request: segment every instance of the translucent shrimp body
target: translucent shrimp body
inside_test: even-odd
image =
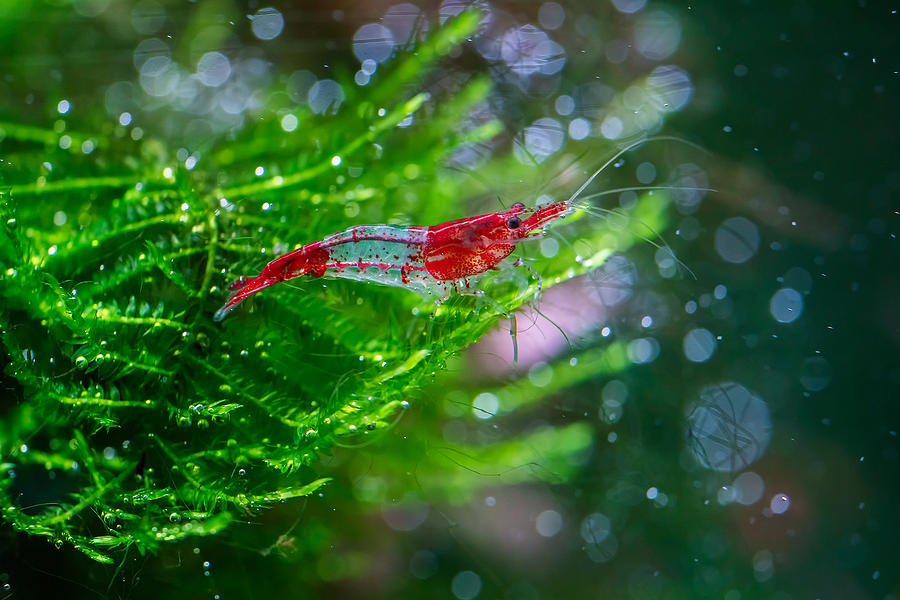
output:
[[[694,145],[678,138],[659,136],[638,141],[623,148],[592,174],[569,199],[530,209],[520,202],[503,211],[465,218],[429,227],[409,227],[386,225],[357,226],[284,254],[267,264],[259,275],[250,279],[240,278],[230,288],[233,293],[224,306],[215,313],[214,320],[220,321],[246,298],[268,287],[298,276],[345,278],[404,288],[425,296],[435,295],[440,303],[452,293],[478,293],[470,287],[470,278],[493,269],[514,251],[518,243],[539,236],[544,227],[578,210],[589,212],[601,210],[590,206],[587,199],[577,199],[599,174],[626,152],[648,141],[671,140]]]
[[[466,293],[470,290],[469,278],[492,269],[514,251],[517,243],[539,234],[542,228],[550,222],[570,213],[567,201],[532,210],[519,203],[504,211],[466,218],[429,227],[407,227],[387,225],[356,226],[285,254],[268,263],[259,275],[249,279],[240,277],[231,287],[232,295],[223,307],[216,312],[214,319],[220,321],[246,298],[268,287],[297,276],[344,278],[404,288],[425,296],[434,295],[442,300],[453,292]]]

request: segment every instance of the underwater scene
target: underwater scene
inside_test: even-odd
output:
[[[898,10],[880,2],[734,1],[697,4],[658,0],[270,2],[251,0],[0,0],[0,599],[67,598],[255,600],[265,598],[895,600],[900,592],[900,251],[900,199]]]

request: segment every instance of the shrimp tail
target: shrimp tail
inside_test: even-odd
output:
[[[320,277],[325,274],[329,258],[328,252],[317,244],[310,244],[281,256],[266,265],[260,274],[252,278],[240,277],[230,285],[229,289],[232,293],[228,300],[213,316],[214,321],[218,322],[223,320],[237,305],[250,296],[277,283],[302,275],[309,275],[313,277]]]
[[[248,297],[283,280],[283,277],[277,276],[273,276],[265,270],[259,275],[252,278],[241,277],[228,288],[233,292],[226,303],[214,314],[213,320],[217,322],[221,321],[239,304]]]

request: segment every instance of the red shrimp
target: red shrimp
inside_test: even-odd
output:
[[[259,275],[249,279],[241,277],[230,286],[231,298],[214,314],[214,320],[220,321],[246,298],[268,287],[298,276],[345,278],[405,288],[423,295],[435,295],[440,303],[453,292],[476,295],[482,293],[471,286],[470,277],[498,268],[497,264],[513,253],[518,243],[541,236],[546,226],[580,209],[590,210],[585,203],[590,197],[576,203],[578,197],[602,171],[626,152],[647,141],[665,139],[684,140],[660,136],[638,141],[624,148],[593,173],[569,199],[529,209],[522,203],[516,203],[506,210],[452,221],[428,227],[408,227],[389,225],[371,225],[355,226],[282,255],[267,264]]]
[[[478,293],[470,287],[469,278],[493,269],[514,251],[517,243],[539,235],[545,225],[572,212],[569,202],[558,202],[531,210],[521,203],[516,203],[506,210],[457,220],[429,227],[407,227],[387,225],[356,226],[285,254],[268,263],[259,275],[250,279],[239,278],[231,287],[233,294],[222,308],[215,313],[214,319],[219,322],[244,299],[270,286],[298,276],[347,278],[406,288],[424,295],[436,295],[440,302],[452,293]]]

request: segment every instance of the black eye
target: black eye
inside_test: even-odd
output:
[[[508,228],[513,229],[517,229],[521,224],[521,219],[515,216],[508,219],[507,224]]]

